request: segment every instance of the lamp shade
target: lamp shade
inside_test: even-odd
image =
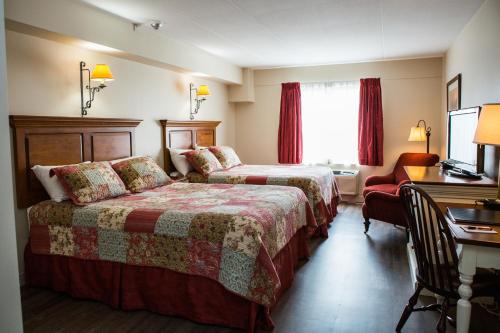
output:
[[[91,76],[91,80],[96,81],[110,81],[114,80],[113,76],[108,65],[104,64],[97,64],[92,72]]]
[[[480,115],[473,142],[478,144],[489,145],[493,145],[500,146],[500,104],[486,104],[482,107]]]
[[[210,95],[210,91],[208,85],[200,85],[197,89],[197,96],[206,96]]]
[[[423,142],[427,140],[426,137],[426,131],[425,127],[415,126],[413,127],[411,127],[410,134],[408,138],[408,141]]]

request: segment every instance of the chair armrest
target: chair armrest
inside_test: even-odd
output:
[[[397,194],[393,194],[382,192],[377,191],[373,191],[373,192],[368,193],[365,198],[365,205],[366,203],[368,206],[368,202],[375,201],[379,200],[387,202],[387,201],[394,202],[400,202],[400,196]]]
[[[383,176],[370,176],[366,178],[365,183],[365,187],[374,185],[383,184],[394,184],[395,180],[395,177],[393,173]]]
[[[409,180],[401,180],[398,184],[398,191],[399,193],[399,188],[403,185],[407,184],[411,184],[411,181]]]

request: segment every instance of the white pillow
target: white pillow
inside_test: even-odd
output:
[[[180,172],[176,171],[171,172],[169,175],[171,178],[177,178],[181,176],[183,176]]]
[[[178,172],[185,176],[186,175],[191,171],[193,170],[193,168],[190,164],[185,156],[180,154],[192,150],[190,149],[170,149],[170,154],[173,165],[174,165]]]
[[[59,181],[56,175],[50,176],[50,171],[52,168],[61,167],[65,165],[51,166],[46,166],[36,165],[31,168],[34,173],[52,200],[56,202],[60,202],[69,199],[63,187]],[[90,162],[86,161],[85,164]]]

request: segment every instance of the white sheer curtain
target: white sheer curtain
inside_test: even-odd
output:
[[[340,81],[338,82],[306,83],[301,84],[302,116],[303,146],[303,163],[308,164],[322,163],[347,164],[358,164],[357,148],[359,100],[359,81]]]

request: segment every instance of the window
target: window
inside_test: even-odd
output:
[[[303,146],[303,163],[308,164],[324,163],[347,164],[358,164],[357,148],[359,100],[359,81],[344,81],[339,82],[307,83],[301,84],[302,116]]]

